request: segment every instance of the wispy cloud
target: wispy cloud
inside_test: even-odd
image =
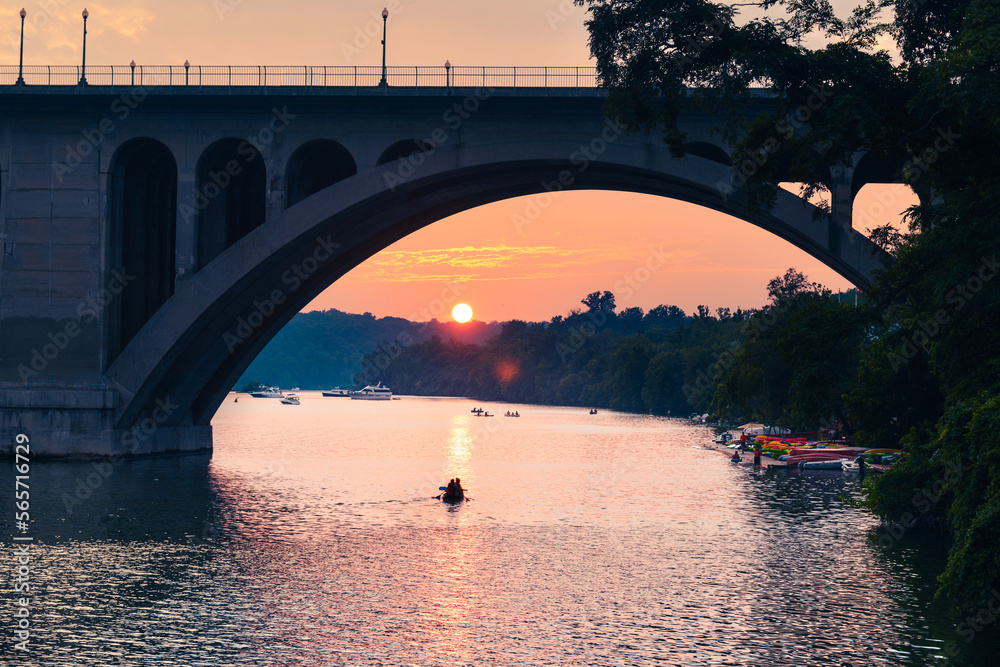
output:
[[[344,278],[350,282],[411,282],[528,280],[558,277],[567,278],[575,276],[616,275],[643,261],[649,251],[647,247],[608,245],[580,248],[552,246],[513,246],[501,243],[488,245],[412,250],[386,250],[373,257]],[[669,259],[680,262],[700,256],[701,252],[687,251],[668,252]]]

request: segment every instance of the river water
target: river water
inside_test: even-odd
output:
[[[214,454],[137,460],[102,469],[91,463],[34,462],[31,467],[32,559],[30,652],[14,650],[14,595],[6,584],[3,655],[11,664],[66,665],[960,665],[995,665],[985,646],[966,642],[958,624],[931,596],[941,553],[906,536],[889,546],[872,517],[846,502],[860,491],[858,476],[840,472],[759,471],[729,464],[723,455],[697,448],[712,436],[708,429],[679,420],[568,408],[480,404],[501,416],[476,418],[469,400],[410,398],[388,402],[362,402],[305,392],[300,407],[244,396],[226,402],[214,419]],[[451,476],[460,476],[472,500],[453,507],[431,498]],[[12,494],[4,493],[3,529],[14,536]],[[13,488],[12,463],[0,467]],[[502,417],[507,409],[520,411],[521,418]]]

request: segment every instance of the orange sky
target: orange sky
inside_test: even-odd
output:
[[[476,320],[545,319],[577,307],[582,296],[597,289],[615,291],[620,307],[674,304],[691,313],[697,305],[756,308],[766,300],[766,282],[792,266],[834,289],[848,288],[847,282],[812,258],[783,241],[740,220],[677,201],[641,195],[593,191],[562,193],[534,224],[518,233],[510,217],[525,210],[523,198],[495,203],[443,220],[409,236],[342,278],[308,307],[420,318],[421,311],[445,317],[437,303],[458,298],[473,306]],[[83,6],[88,8],[87,65],[125,64],[134,58],[138,64],[246,64],[379,65],[381,56],[381,10],[386,0],[336,3],[316,0],[205,0],[141,1],[68,4],[65,0],[41,0],[26,4],[25,64],[78,64],[81,54]],[[503,3],[397,0],[389,4],[387,63],[395,65],[499,65],[590,66],[584,10],[568,0],[509,0]],[[913,199],[900,189],[890,190],[889,212],[877,202],[873,185],[860,194],[854,211],[868,214],[856,226],[859,230],[894,219]],[[20,7],[8,6],[0,14],[0,44],[6,64],[17,65]],[[653,250],[666,258],[661,269],[647,275],[640,269]],[[624,289],[628,275],[635,287]],[[835,7],[853,4],[836,0]]]

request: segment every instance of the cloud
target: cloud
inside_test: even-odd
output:
[[[501,243],[492,245],[410,250],[386,250],[373,257],[350,273],[345,279],[350,282],[416,282],[524,280],[602,275],[618,275],[631,270],[644,260],[649,251],[648,247],[608,245],[580,248],[549,246],[511,246]],[[676,251],[668,254],[672,259],[681,260],[699,256],[701,252],[687,251]]]
[[[90,22],[99,21],[98,31],[105,26],[113,32],[136,40],[139,32],[146,32],[146,24],[156,20],[156,16],[150,13],[146,9],[138,7],[122,8],[110,10],[101,5],[93,5]]]

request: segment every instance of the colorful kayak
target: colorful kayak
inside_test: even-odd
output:
[[[797,464],[800,469],[826,469],[843,470],[843,465],[842,463],[844,459],[836,459],[838,460],[814,461],[804,461]]]

